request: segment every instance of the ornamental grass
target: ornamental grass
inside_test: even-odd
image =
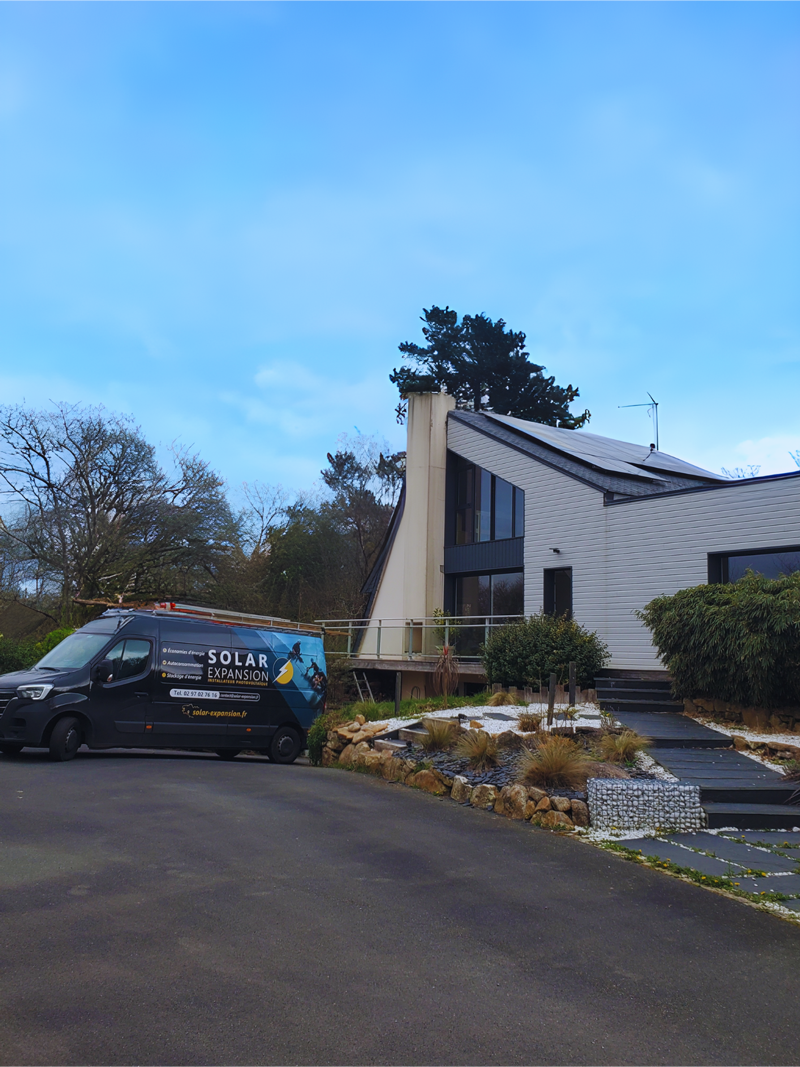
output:
[[[455,723],[440,719],[425,719],[422,724],[426,732],[420,740],[421,747],[427,752],[441,751],[449,749],[454,742],[457,728]]]
[[[513,697],[506,691],[498,691],[490,696],[486,702],[487,706],[495,707],[513,705],[516,703]]]
[[[492,735],[483,730],[472,729],[466,732],[458,739],[455,745],[455,752],[458,756],[468,759],[472,770],[482,771],[497,765],[497,741]]]
[[[534,712],[529,710],[518,713],[517,720],[518,726],[521,731],[525,733],[529,733],[538,732],[541,724],[542,716],[542,712]]]
[[[599,753],[603,760],[614,763],[632,763],[638,754],[650,746],[650,740],[629,729],[626,729],[619,733],[609,732],[603,734],[599,743]]]
[[[535,740],[533,749],[527,749],[522,752],[519,762],[519,781],[542,788],[583,789],[588,778],[596,767],[596,763],[587,752],[571,739],[560,735],[549,734]]]

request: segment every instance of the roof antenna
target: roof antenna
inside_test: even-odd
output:
[[[646,403],[625,405],[618,405],[618,408],[629,408],[643,406],[649,409],[648,414],[653,418],[654,426],[655,443],[651,445],[651,451],[659,451],[658,411],[658,404],[648,390],[647,394],[650,398],[650,402]]]

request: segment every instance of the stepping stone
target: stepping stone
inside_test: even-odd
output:
[[[791,911],[796,912],[800,912],[800,899],[793,899],[780,902],[781,906],[786,908]]]
[[[715,877],[728,877],[731,872],[729,864],[720,860],[697,853],[667,842],[648,840],[639,843],[638,849],[644,857],[655,857],[675,863],[682,867],[691,868],[701,873]],[[630,841],[629,846],[636,852],[637,846],[635,841]]]
[[[718,859],[732,862],[746,869],[762,870],[769,873],[784,872],[797,872],[797,861],[781,856],[751,847],[744,843],[719,836],[705,833],[671,835],[666,839],[670,842],[715,853]]]
[[[748,842],[755,843],[761,843],[781,848],[800,848],[800,832],[781,832],[752,830],[730,832],[723,835],[732,839],[743,838]]]
[[[789,874],[784,876],[778,875],[762,878],[739,877],[734,876],[732,880],[734,884],[739,883],[736,887],[751,893],[758,894],[762,892],[776,892],[789,895],[800,896],[800,875]]]

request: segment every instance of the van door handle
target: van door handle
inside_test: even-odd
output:
[[[145,699],[149,698],[149,693],[145,692],[137,692],[133,695],[138,698],[145,698]]]

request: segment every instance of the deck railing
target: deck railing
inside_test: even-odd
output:
[[[315,620],[323,629],[326,654],[368,659],[413,661],[437,658],[442,647],[449,646],[457,657],[463,660],[479,660],[482,648],[494,629],[522,620],[522,615],[481,615],[477,616],[442,616],[396,619],[339,619]]]

